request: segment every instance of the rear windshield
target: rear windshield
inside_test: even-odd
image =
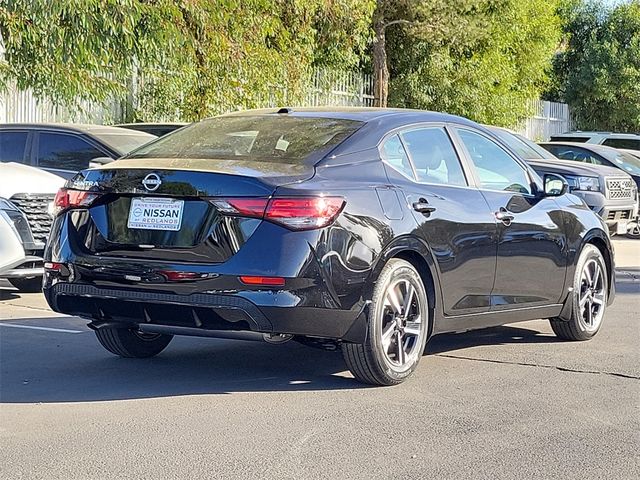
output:
[[[586,143],[590,138],[591,137],[577,136],[551,136],[549,141],[556,142],[567,142]]]
[[[91,133],[98,139],[121,155],[125,155],[139,147],[157,138],[157,136],[142,132],[130,131],[125,130],[123,133]]]
[[[345,139],[361,126],[362,122],[349,120],[311,117],[293,117],[276,115],[240,116],[218,117],[201,121],[177,131],[131,153],[128,158],[187,158],[210,159],[232,159],[279,163],[314,163],[335,146]]]

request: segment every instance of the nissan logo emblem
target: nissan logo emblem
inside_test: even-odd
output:
[[[151,173],[145,177],[142,181],[142,185],[149,191],[154,191],[158,189],[162,182],[159,176],[155,173]]]

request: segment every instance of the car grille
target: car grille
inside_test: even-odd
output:
[[[631,211],[629,210],[616,210],[612,211],[609,211],[609,212],[607,216],[607,220],[621,220],[630,219],[631,217]]]
[[[10,198],[11,202],[25,213],[35,241],[45,243],[51,229],[52,222],[52,218],[49,212],[49,206],[54,200],[55,194],[31,194],[22,193],[14,195]]]
[[[624,178],[616,178],[606,177],[607,198],[612,199],[632,199],[636,196],[635,185],[632,179]]]

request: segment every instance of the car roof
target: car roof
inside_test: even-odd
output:
[[[594,144],[577,142],[553,141],[551,142],[540,142],[539,145],[559,145],[575,147],[583,148],[598,153],[615,153],[619,152],[616,148],[598,144]]]
[[[136,122],[132,123],[126,123],[114,125],[116,127],[123,128],[140,126],[138,127],[172,127],[176,126],[178,127],[185,126],[189,124],[188,122]]]
[[[59,123],[7,123],[5,124],[0,124],[0,130],[5,129],[19,129],[42,130],[54,130],[88,134],[115,134],[136,135],[133,131],[124,128],[109,126],[91,124]]]
[[[624,138],[636,138],[640,137],[640,134],[634,133],[620,133],[605,131],[572,131],[559,134],[554,134],[550,137],[573,137],[596,136],[602,136]]]
[[[402,118],[426,122],[443,122],[454,121],[460,123],[474,123],[464,118],[444,113],[421,110],[398,108],[356,107],[334,107],[326,106],[324,107],[291,107],[245,110],[226,114],[223,116],[240,116],[263,115],[280,114],[301,117],[312,117],[341,119],[368,122],[381,119]]]

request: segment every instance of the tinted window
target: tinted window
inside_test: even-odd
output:
[[[500,190],[523,193],[531,193],[530,182],[525,170],[504,150],[496,143],[481,135],[467,130],[459,130],[460,137],[468,151],[474,165],[483,188],[493,190]]]
[[[193,158],[247,160],[280,163],[314,163],[335,146],[340,143],[363,124],[362,122],[342,119],[290,116],[269,114],[256,116],[233,115],[213,118],[196,123],[179,130],[133,152],[130,158]]]
[[[427,183],[457,185],[467,185],[460,162],[447,133],[443,128],[423,128],[402,133],[402,138],[413,162],[418,181]]]
[[[0,132],[0,162],[15,162],[24,163],[24,157],[28,133],[26,132]]]
[[[566,142],[586,143],[590,138],[591,137],[558,136],[551,136],[550,139],[551,141]]]
[[[385,162],[412,179],[415,178],[409,159],[402,143],[397,135],[393,135],[384,141],[382,145],[382,156]]]
[[[46,168],[53,168],[74,171],[82,170],[88,167],[91,160],[105,155],[87,142],[81,138],[73,135],[52,133],[40,133],[39,137],[38,156],[38,166]]]
[[[604,141],[603,144],[604,145],[616,148],[631,149],[640,150],[640,140],[631,139],[615,138],[609,138]]]
[[[548,149],[557,157],[564,160],[569,160],[592,164],[603,165],[608,164],[588,150],[579,147],[571,146],[558,146],[548,145],[544,147]]]

